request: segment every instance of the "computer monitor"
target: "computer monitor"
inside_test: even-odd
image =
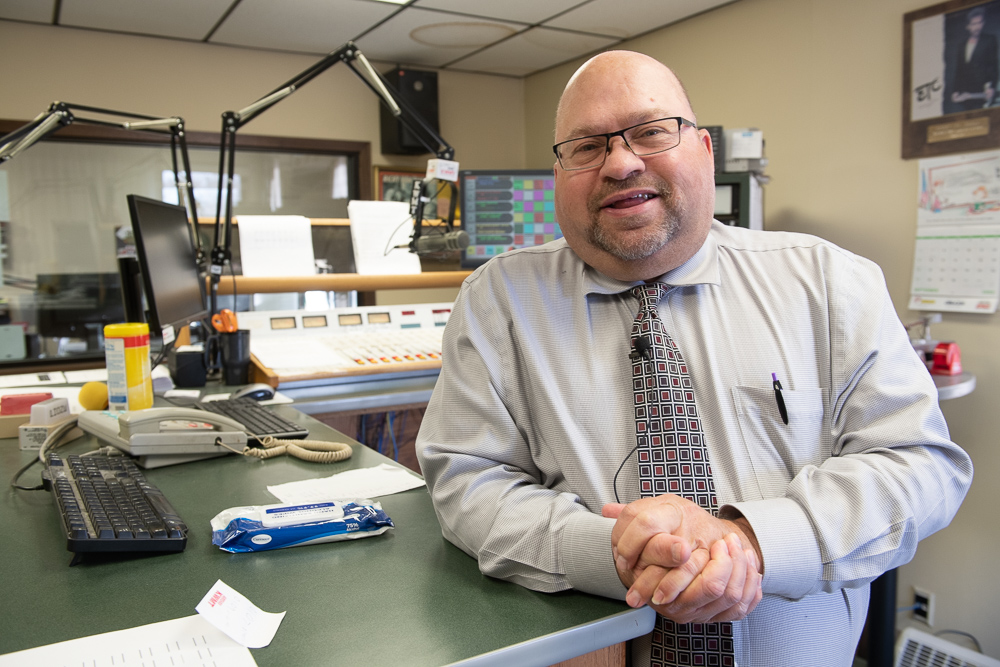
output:
[[[538,245],[563,237],[555,215],[554,196],[554,176],[551,169],[543,170],[464,170],[460,172],[461,209],[462,227],[470,236],[470,245],[462,252],[461,263],[462,268],[474,268],[484,263],[493,256],[512,249]]]
[[[739,226],[752,229],[763,229],[763,223],[761,186],[756,176],[750,172],[724,172],[715,174],[716,191],[714,217],[722,223],[732,226]]]
[[[163,334],[164,341],[171,341],[175,330],[207,317],[204,280],[200,274],[188,227],[188,217],[184,207],[134,195],[127,197],[147,308],[147,319],[152,334]]]
[[[38,274],[36,280],[35,302],[38,334],[43,337],[88,339],[88,349],[97,350],[100,337],[104,325],[123,321],[124,315],[123,296],[117,273],[63,273],[59,274]]]

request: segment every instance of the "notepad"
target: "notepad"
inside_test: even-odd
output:
[[[253,277],[303,276],[316,274],[310,219],[302,216],[237,216],[239,234],[242,275]]]
[[[404,202],[372,201],[352,201],[347,205],[357,274],[371,275],[419,274],[421,270],[419,257],[405,248],[395,246],[407,246],[413,231],[413,220],[409,213],[409,204]]]

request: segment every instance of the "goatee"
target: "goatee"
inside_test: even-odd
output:
[[[609,184],[591,196],[588,202],[588,210],[590,214],[590,224],[587,230],[589,243],[623,261],[634,261],[648,258],[662,248],[673,238],[679,227],[679,222],[683,217],[680,203],[673,195],[673,191],[664,180],[634,177],[629,179]],[[600,204],[615,194],[636,188],[653,189],[664,205],[665,212],[662,218],[654,225],[643,228],[642,233],[627,233],[608,224],[602,224]]]

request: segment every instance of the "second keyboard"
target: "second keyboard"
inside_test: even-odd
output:
[[[242,424],[245,428],[248,434],[260,438],[270,436],[281,439],[299,439],[306,438],[309,433],[308,429],[285,418],[278,415],[252,398],[225,399],[198,403],[197,407],[201,409],[228,417]]]

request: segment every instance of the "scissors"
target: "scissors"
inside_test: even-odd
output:
[[[211,319],[213,326],[218,332],[229,333],[237,331],[238,327],[236,314],[231,309],[223,309],[218,313],[213,315]]]

